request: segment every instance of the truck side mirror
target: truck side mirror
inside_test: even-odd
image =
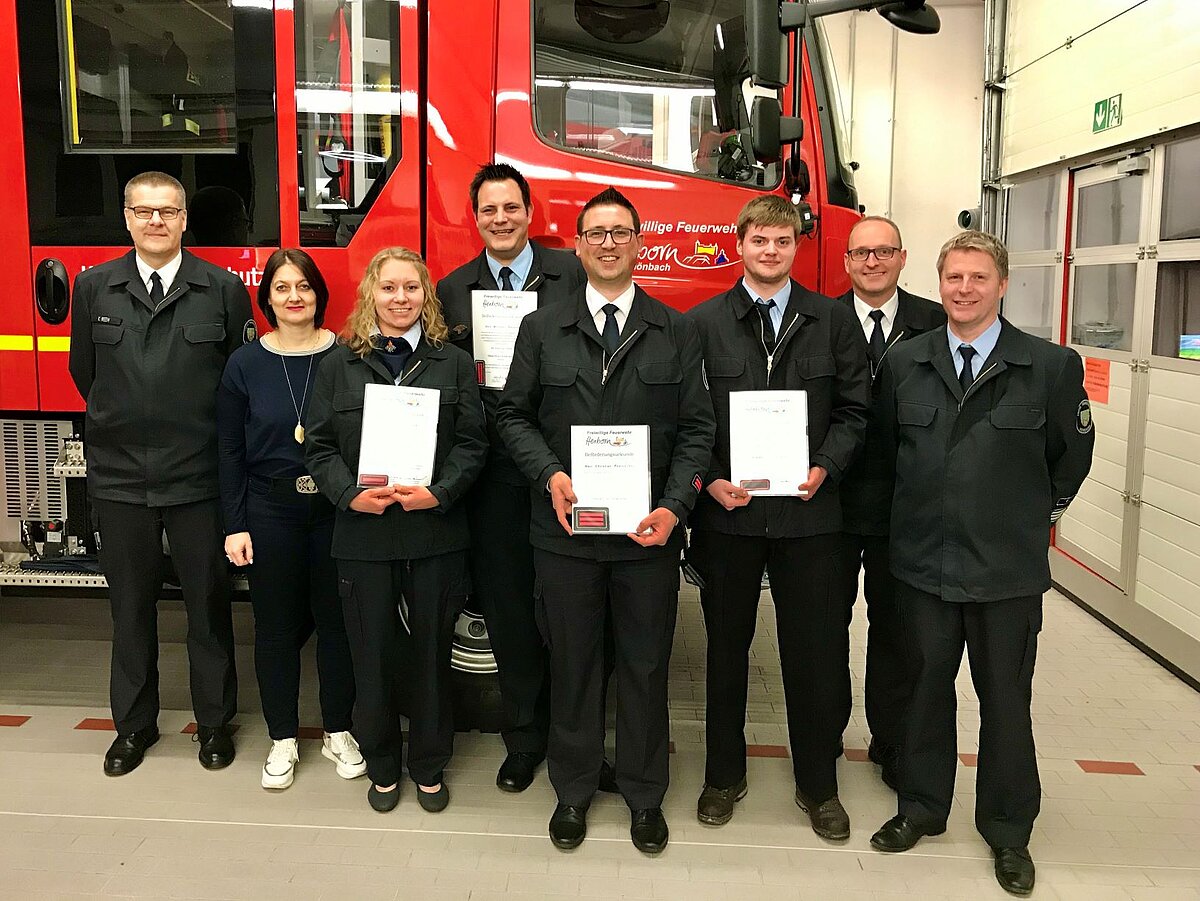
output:
[[[753,102],[750,119],[750,144],[756,162],[762,164],[780,161],[782,145],[802,140],[804,123],[799,117],[783,117],[778,101],[771,98],[756,97]]]
[[[780,29],[780,0],[745,0],[745,39],[749,60],[749,73],[754,85],[776,89],[784,87],[788,81],[787,64],[787,37]]]

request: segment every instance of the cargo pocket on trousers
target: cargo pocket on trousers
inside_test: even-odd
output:
[[[1039,599],[1036,609],[1032,610],[1029,615],[1027,636],[1020,669],[1021,684],[1031,686],[1036,659],[1038,636],[1042,628],[1043,620],[1042,606]]]
[[[338,582],[338,594],[342,605],[343,617],[348,636],[352,638],[351,646],[364,647],[364,636],[361,613],[358,607],[353,580],[339,577]]]
[[[549,648],[551,643],[545,606],[543,589],[540,577],[535,577],[534,588],[534,617],[535,623],[544,645]]]

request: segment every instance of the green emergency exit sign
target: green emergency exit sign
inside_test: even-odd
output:
[[[1095,102],[1092,124],[1092,133],[1097,133],[1122,125],[1122,94],[1118,94],[1108,98]]]

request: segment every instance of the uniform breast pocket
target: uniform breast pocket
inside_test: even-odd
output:
[[[727,390],[733,390],[736,386],[737,381],[742,378],[746,370],[746,360],[740,357],[717,355],[704,359],[704,370],[706,377],[710,382],[710,388],[720,384]]]
[[[682,369],[678,361],[661,361],[641,364],[637,366],[637,373],[644,398],[648,401],[650,408],[649,413],[658,421],[665,421],[673,424],[678,414],[680,389],[682,381]]]
[[[186,341],[194,345],[202,345],[222,342],[225,338],[225,328],[223,323],[216,322],[185,325],[181,328]]]
[[[334,392],[331,405],[334,413],[333,420],[333,427],[336,433],[336,439],[344,457],[350,462],[350,454],[356,462],[361,438],[361,428],[365,389],[361,388]]]
[[[567,388],[575,384],[578,374],[578,366],[551,362],[542,362],[539,372],[539,381],[544,389]]]
[[[1045,425],[1045,414],[1044,409],[1031,405],[999,405],[990,412],[990,419],[993,426],[999,429],[1012,430],[1039,430]]]
[[[900,402],[897,406],[897,419],[902,427],[908,427],[927,428],[933,425],[937,411],[937,407],[932,405],[908,402]]]
[[[94,322],[91,331],[93,344],[115,346],[121,342],[125,330],[122,325],[108,323]]]
[[[833,355],[825,355],[812,355],[797,358],[795,362],[795,370],[800,379],[810,382],[834,377],[836,370]]]

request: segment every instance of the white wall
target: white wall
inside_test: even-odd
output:
[[[1004,100],[1002,174],[1011,175],[1048,164],[1073,159],[1111,147],[1200,121],[1200,2],[1192,0],[1102,0],[1009,0],[1006,52],[1007,89]],[[1121,93],[1124,117],[1120,126],[1093,135],[1092,116],[1095,102]],[[1070,48],[1059,46],[1074,37]]]
[[[983,0],[945,0],[935,3],[943,24],[939,35],[919,36],[899,32],[873,11],[826,17],[823,21],[835,64],[845,112],[848,118],[852,158],[862,166],[855,174],[860,200],[868,213],[890,216],[901,226],[909,260],[900,284],[914,293],[937,299],[936,256],[943,242],[957,231],[957,212],[979,205],[982,149]]]

